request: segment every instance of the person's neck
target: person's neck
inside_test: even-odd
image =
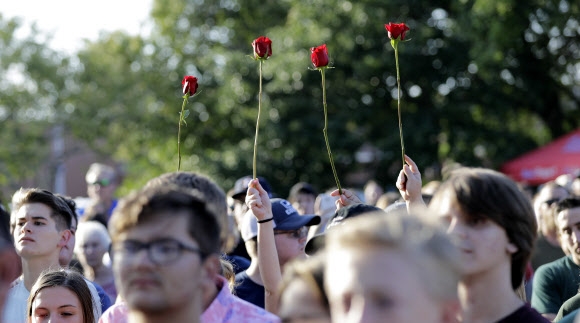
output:
[[[246,272],[250,279],[255,283],[259,285],[263,286],[263,282],[261,278],[260,272],[257,259],[252,259],[250,265],[246,270]]]
[[[544,238],[551,246],[560,248],[561,247],[557,234],[555,234],[548,232],[544,232],[542,233],[544,237]]]
[[[113,278],[112,269],[103,265],[99,265],[94,267],[89,266],[83,267],[85,277],[89,280],[95,282],[101,286],[105,284],[110,282]]]
[[[130,310],[128,316],[128,323],[156,323],[177,322],[200,323],[201,311],[199,305],[195,306],[194,304],[189,304],[186,306],[184,306],[180,309],[172,309],[167,311],[156,313],[147,312],[135,311]]]
[[[60,268],[58,260],[58,253],[54,256],[36,257],[28,259],[22,259],[22,263],[23,281],[24,285],[29,292],[32,288],[32,287],[42,272],[49,269],[56,269]]]
[[[524,304],[511,287],[511,270],[508,263],[507,269],[503,266],[499,266],[487,272],[462,279],[459,284],[458,291],[462,309],[463,321],[475,323],[484,322],[494,322],[512,313]]]

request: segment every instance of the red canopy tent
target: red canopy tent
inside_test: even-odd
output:
[[[501,166],[500,171],[516,181],[533,185],[539,185],[555,178],[560,175],[574,173],[580,170],[580,129],[579,129],[568,134],[558,138],[552,142],[542,147],[524,154],[512,160],[505,163]]]

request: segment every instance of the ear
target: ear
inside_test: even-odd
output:
[[[509,254],[513,254],[517,252],[519,250],[518,247],[514,244],[510,242],[509,242],[506,249]]]
[[[72,235],[71,231],[67,229],[64,230],[60,232],[61,238],[58,244],[58,247],[61,248],[67,245],[68,241],[71,239]]]
[[[214,281],[216,276],[220,274],[221,270],[221,265],[219,257],[216,255],[210,255],[203,261],[202,266],[203,272],[207,275],[206,277],[213,282]]]

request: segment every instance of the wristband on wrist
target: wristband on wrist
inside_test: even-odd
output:
[[[273,217],[270,218],[257,221],[257,223],[265,223],[273,220]]]

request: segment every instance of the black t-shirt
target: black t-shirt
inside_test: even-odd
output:
[[[257,284],[251,280],[245,271],[244,271],[237,274],[236,275],[234,291],[234,295],[259,307],[265,308],[265,290],[263,286]]]
[[[496,323],[552,323],[547,319],[545,318],[534,309],[527,304],[525,304],[509,315],[501,319]]]

